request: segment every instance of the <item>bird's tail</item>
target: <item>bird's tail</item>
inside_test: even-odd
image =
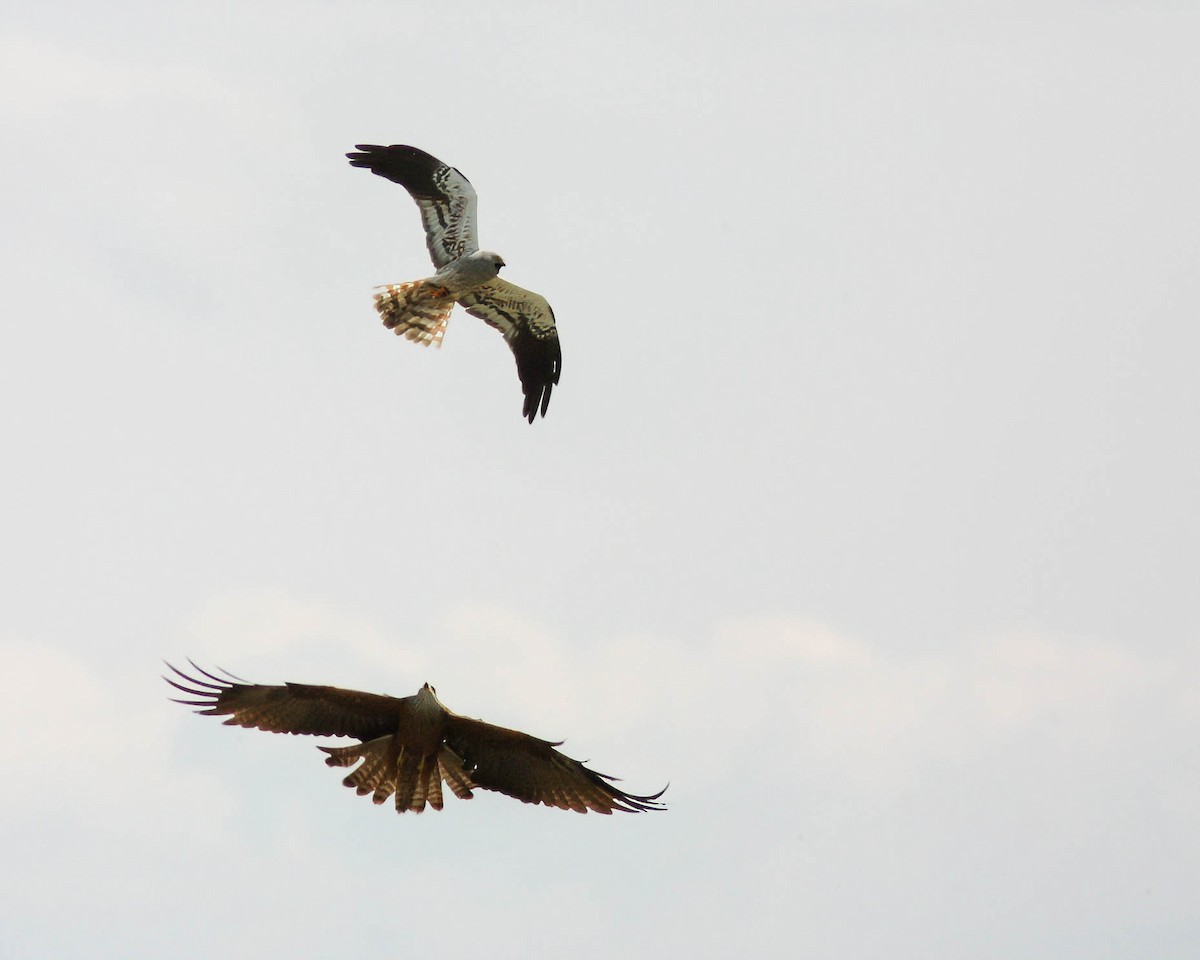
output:
[[[427,804],[437,811],[443,809],[442,778],[447,781],[455,795],[462,799],[469,799],[472,795],[470,779],[461,760],[447,748],[443,747],[438,755],[421,756],[400,746],[395,737],[389,735],[370,741],[345,747],[319,747],[328,754],[325,762],[331,766],[349,767],[361,760],[361,764],[343,780],[345,786],[354,788],[359,796],[371,795],[374,803],[381,804],[394,795],[397,812],[422,812]]]
[[[472,788],[473,784],[462,759],[448,747],[442,746],[438,758],[438,765],[441,777],[450,787],[455,796],[461,799],[470,799],[473,795]]]
[[[447,293],[446,289],[428,280],[414,281],[383,286],[375,296],[375,306],[386,327],[414,342],[426,345],[440,346],[455,302]]]

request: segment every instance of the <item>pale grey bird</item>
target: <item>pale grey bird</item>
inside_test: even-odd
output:
[[[404,186],[419,207],[427,237],[427,246],[437,272],[430,278],[383,286],[375,298],[375,306],[388,328],[414,342],[440,346],[455,302],[502,333],[514,354],[525,398],[522,412],[531,424],[539,411],[545,416],[553,386],[560,382],[561,352],[553,311],[547,301],[539,295],[497,277],[505,262],[498,254],[479,249],[476,224],[477,194],[469,182],[459,171],[414,146],[359,145],[348,156],[350,163]]]

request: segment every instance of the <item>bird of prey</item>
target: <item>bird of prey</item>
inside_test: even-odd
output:
[[[515,356],[524,395],[523,414],[531,424],[539,411],[545,416],[553,386],[560,381],[561,351],[552,308],[542,296],[497,277],[504,260],[496,253],[479,249],[476,224],[477,194],[463,174],[420,149],[405,145],[357,145],[356,151],[346,154],[352,166],[361,167],[405,187],[420,209],[428,247],[436,272],[431,278],[383,286],[374,303],[386,327],[419,344],[440,346],[455,302],[502,333]]]
[[[443,808],[442,781],[461,799],[471,799],[473,787],[499,792],[526,802],[585,813],[589,810],[606,815],[615,810],[634,812],[663,809],[658,799],[664,791],[646,797],[628,793],[614,785],[614,778],[592,770],[554,749],[560,744],[456,714],[442,704],[428,682],[414,696],[399,698],[338,688],[291,683],[280,686],[249,684],[231,675],[220,678],[192,664],[199,676],[192,676],[166,664],[184,683],[165,677],[167,682],[193,699],[173,701],[201,708],[196,713],[229,717],[224,724],[258,728],[267,732],[356,738],[359,743],[337,747],[321,746],[329,766],[350,767],[362,761],[342,782],[380,805],[393,795],[397,812],[422,812],[427,804],[436,810]]]

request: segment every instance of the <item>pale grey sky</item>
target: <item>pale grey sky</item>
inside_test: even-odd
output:
[[[883,2],[786,4],[37,4],[7,11],[0,44],[5,349],[0,354],[4,455],[1,776],[0,954],[15,958],[382,955],[635,957],[1012,958],[1191,957],[1200,936],[1200,619],[1198,615],[1200,212],[1199,13],[1193,4]],[[408,695],[428,679],[451,708],[550,738],[641,792],[671,781],[666,814],[585,818],[486,795],[417,817],[376,808],[344,788],[309,740],[230,729],[169,703],[158,660],[191,657],[261,682],[309,681]],[[429,274],[417,211],[401,189],[348,166],[343,153],[362,142],[416,144],[460,168],[479,190],[481,242],[504,255],[509,279],[545,294],[558,314],[565,364],[547,418],[527,426],[512,359],[493,330],[460,312],[436,353],[391,338],[371,311],[371,286]]]

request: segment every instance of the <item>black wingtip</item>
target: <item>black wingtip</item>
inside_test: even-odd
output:
[[[546,416],[554,386],[560,381],[562,361],[561,346],[557,335],[542,338],[526,333],[513,341],[513,349],[524,394],[523,415],[531,425],[538,415]]]
[[[377,145],[367,144],[356,144],[354,152],[349,152],[345,155],[352,166],[359,167],[370,167],[377,152],[385,149]]]
[[[447,165],[430,154],[411,145],[395,144],[386,146],[373,144],[358,144],[355,151],[345,154],[352,166],[367,169],[375,174],[405,187],[415,199],[445,200],[446,196],[440,186],[434,182],[434,174]]]
[[[670,785],[670,781],[656,793],[645,795],[639,795],[628,793],[614,786],[609,787],[619,804],[616,808],[631,812],[654,812],[667,810],[665,804],[659,801]],[[618,779],[601,774],[607,780],[611,782]]]
[[[227,676],[221,677],[206,671],[189,658],[188,662],[199,676],[187,674],[167,661],[163,660],[165,666],[185,683],[181,683],[167,675],[162,675],[162,679],[176,689],[193,697],[205,698],[199,701],[172,699],[172,701],[191,706],[211,707],[218,702],[223,694],[240,684],[248,683],[230,672],[220,667],[216,668]]]

